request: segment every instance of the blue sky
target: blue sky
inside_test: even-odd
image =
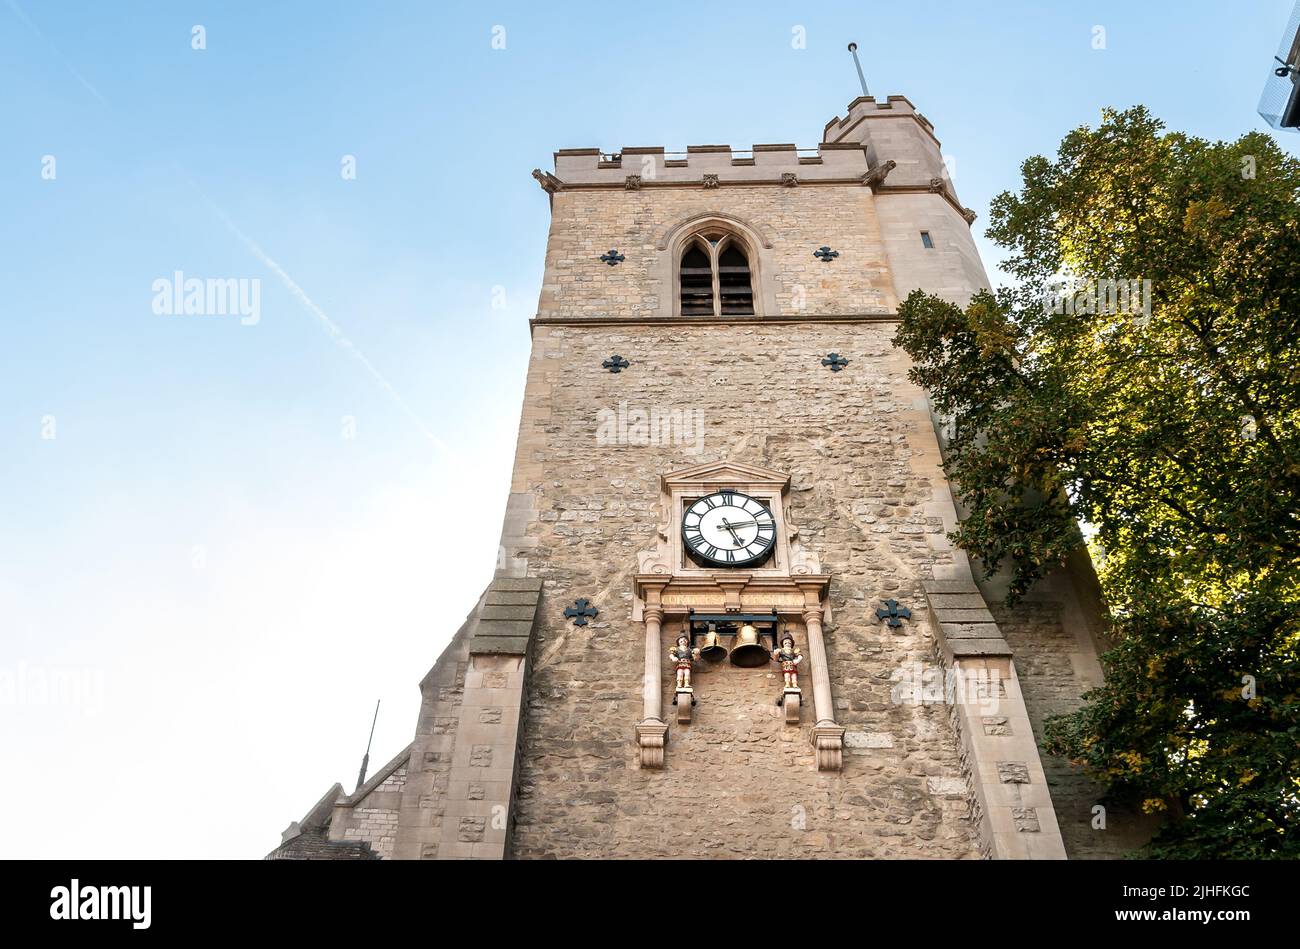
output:
[[[376,768],[412,738],[419,680],[491,576],[508,481],[548,222],[547,200],[528,173],[565,147],[795,142],[810,147],[859,90],[845,43],[856,39],[873,94],[906,94],[934,123],[981,234],[991,196],[1016,184],[1018,164],[1107,107],[1144,103],[1172,127],[1218,139],[1265,127],[1253,111],[1292,1],[1145,3],[741,4],[498,4],[243,2],[74,3],[0,0],[0,326],[0,811],[32,815],[6,827],[0,856],[258,856],[337,779],[351,789],[376,697],[384,699],[371,764]],[[154,313],[152,283],[179,270],[189,277],[261,280],[260,320]],[[194,24],[206,28],[206,50],[190,48]],[[356,179],[339,174],[344,155],[356,156]],[[505,49],[492,49],[493,27],[504,26]],[[1105,27],[1105,49],[1093,49],[1094,26]]]

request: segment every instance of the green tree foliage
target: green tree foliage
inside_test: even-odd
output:
[[[1033,156],[1022,165],[1023,187],[994,199],[989,236],[1010,252],[1004,266],[1016,285],[958,307],[917,290],[902,304],[896,341],[913,359],[912,378],[929,390],[937,411],[952,421],[946,467],[969,514],[953,538],[993,572],[1006,569],[1012,604],[1080,544],[1079,521],[1091,525],[1116,646],[1103,658],[1108,677],[1080,711],[1049,723],[1050,749],[1085,764],[1113,789],[1171,817],[1150,852],[1171,857],[1300,855],[1300,353],[1300,165],[1259,132],[1222,144],[1168,131],[1142,108],[1105,113],[1098,128],[1080,128],[1064,137],[1055,160]],[[1149,281],[1149,294],[1109,295],[1109,281]]]

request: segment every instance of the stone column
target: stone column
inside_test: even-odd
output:
[[[640,763],[642,768],[663,768],[664,748],[668,727],[662,718],[662,660],[661,637],[663,614],[660,596],[667,582],[666,578],[662,583],[646,584],[644,588],[645,606],[643,610],[643,619],[645,626],[645,659],[643,677],[643,718],[634,728],[640,750]]]
[[[817,725],[823,722],[833,722],[834,712],[822,627],[822,609],[804,610],[803,617],[806,626],[814,696],[814,708]]]
[[[839,771],[842,767],[842,755],[844,728],[836,724],[827,658],[823,637],[822,620],[824,611],[821,605],[821,591],[825,588],[826,580],[823,576],[804,582],[795,581],[804,593],[805,605],[802,613],[807,635],[811,678],[813,683],[815,725],[812,731],[812,741],[817,751],[817,770]]]
[[[834,723],[834,710],[826,654],[822,632],[822,609],[804,610],[803,616],[806,626],[814,696],[814,709],[816,721],[812,734],[812,741],[816,749],[818,770],[840,771],[842,767],[842,753],[844,728]]]
[[[645,657],[643,683],[643,718],[647,720],[662,720],[662,688],[660,679],[662,662],[661,633],[663,614],[661,609],[647,607],[643,613],[645,628]]]

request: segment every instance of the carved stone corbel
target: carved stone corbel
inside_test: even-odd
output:
[[[786,724],[799,725],[801,716],[801,693],[797,690],[787,690],[783,693],[782,702]]]
[[[933,193],[938,193],[943,194],[946,190],[946,183],[944,178],[940,177],[932,177],[929,182],[929,191]]]
[[[846,729],[831,722],[817,724],[812,731],[812,742],[816,751],[818,771],[841,771],[843,764],[843,737]]]
[[[630,191],[640,191],[642,184],[642,177],[639,175],[629,175],[625,177],[625,190]]]
[[[676,716],[678,724],[690,724],[692,720],[692,713],[694,702],[693,689],[678,689],[675,694],[676,708]]]
[[[637,723],[635,727],[635,732],[640,751],[640,767],[650,769],[661,769],[664,764],[664,750],[668,725],[661,721],[652,721],[648,720]]]

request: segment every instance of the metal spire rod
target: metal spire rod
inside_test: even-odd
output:
[[[364,784],[368,767],[369,755],[377,718],[380,702],[380,700],[377,700],[370,736],[367,744],[367,748],[362,761],[356,784],[356,789],[358,789]]]
[[[848,45],[848,49],[852,55],[860,82],[863,96],[866,97],[870,95],[860,62],[857,53],[857,44],[851,41]]]

